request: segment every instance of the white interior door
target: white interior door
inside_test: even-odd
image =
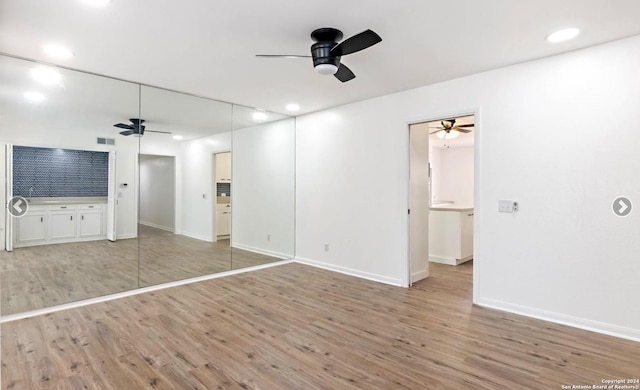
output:
[[[6,251],[13,251],[13,218],[9,213],[7,203],[13,196],[13,145],[7,144],[5,148],[5,190],[3,194],[4,198],[1,202],[5,205],[4,210],[4,227],[5,231],[4,238],[4,247]]]
[[[117,200],[116,187],[116,151],[110,151],[109,154],[108,189],[107,216],[106,214],[107,236],[108,240],[112,241],[116,241],[116,204]]]
[[[429,276],[429,213],[431,201],[430,186],[429,141],[429,129],[427,123],[409,125],[410,166],[409,185],[409,275],[410,284]]]

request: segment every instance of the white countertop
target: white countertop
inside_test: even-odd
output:
[[[464,205],[450,204],[439,204],[431,206],[430,210],[435,211],[466,211],[473,210],[473,206]]]
[[[37,198],[35,197],[31,199],[27,198],[27,203],[34,205],[45,205],[68,204],[80,204],[103,203],[107,203],[107,197],[70,197],[48,198]]]

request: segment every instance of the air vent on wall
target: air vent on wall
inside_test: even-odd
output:
[[[97,138],[97,142],[98,144],[107,145],[115,145],[115,140],[114,138],[110,138],[99,137]]]

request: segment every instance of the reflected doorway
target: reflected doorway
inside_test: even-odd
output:
[[[140,154],[139,159],[139,194],[140,198],[139,215],[139,224],[143,226],[175,233],[175,194],[176,190],[175,179],[175,157],[171,156]]]

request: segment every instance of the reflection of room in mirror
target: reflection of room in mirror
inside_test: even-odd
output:
[[[44,65],[0,55],[0,81],[7,93],[0,95],[0,139],[4,145],[16,145],[58,153],[72,164],[63,165],[63,172],[51,173],[42,164],[18,165],[19,177],[7,181],[16,185],[15,194],[29,198],[30,210],[19,222],[14,216],[2,215],[2,224],[16,234],[1,235],[0,265],[2,317],[134,289],[269,263],[293,256],[293,171],[294,121],[290,121],[285,131],[280,123],[286,116],[172,91]],[[11,148],[0,148],[0,168],[4,172],[11,157]],[[38,91],[43,98],[27,100],[24,94],[29,91]],[[247,240],[251,231],[264,236],[262,242]],[[239,183],[231,180],[236,168],[237,163],[239,178],[249,182]],[[235,229],[240,233],[237,247],[231,248]],[[41,84],[45,75],[55,75],[55,82]],[[234,212],[238,211],[242,218],[232,221],[232,198]],[[75,185],[69,177],[82,177]],[[232,145],[237,131],[239,145]],[[6,203],[6,194],[1,192],[0,197]],[[235,204],[236,194],[242,202]]]

